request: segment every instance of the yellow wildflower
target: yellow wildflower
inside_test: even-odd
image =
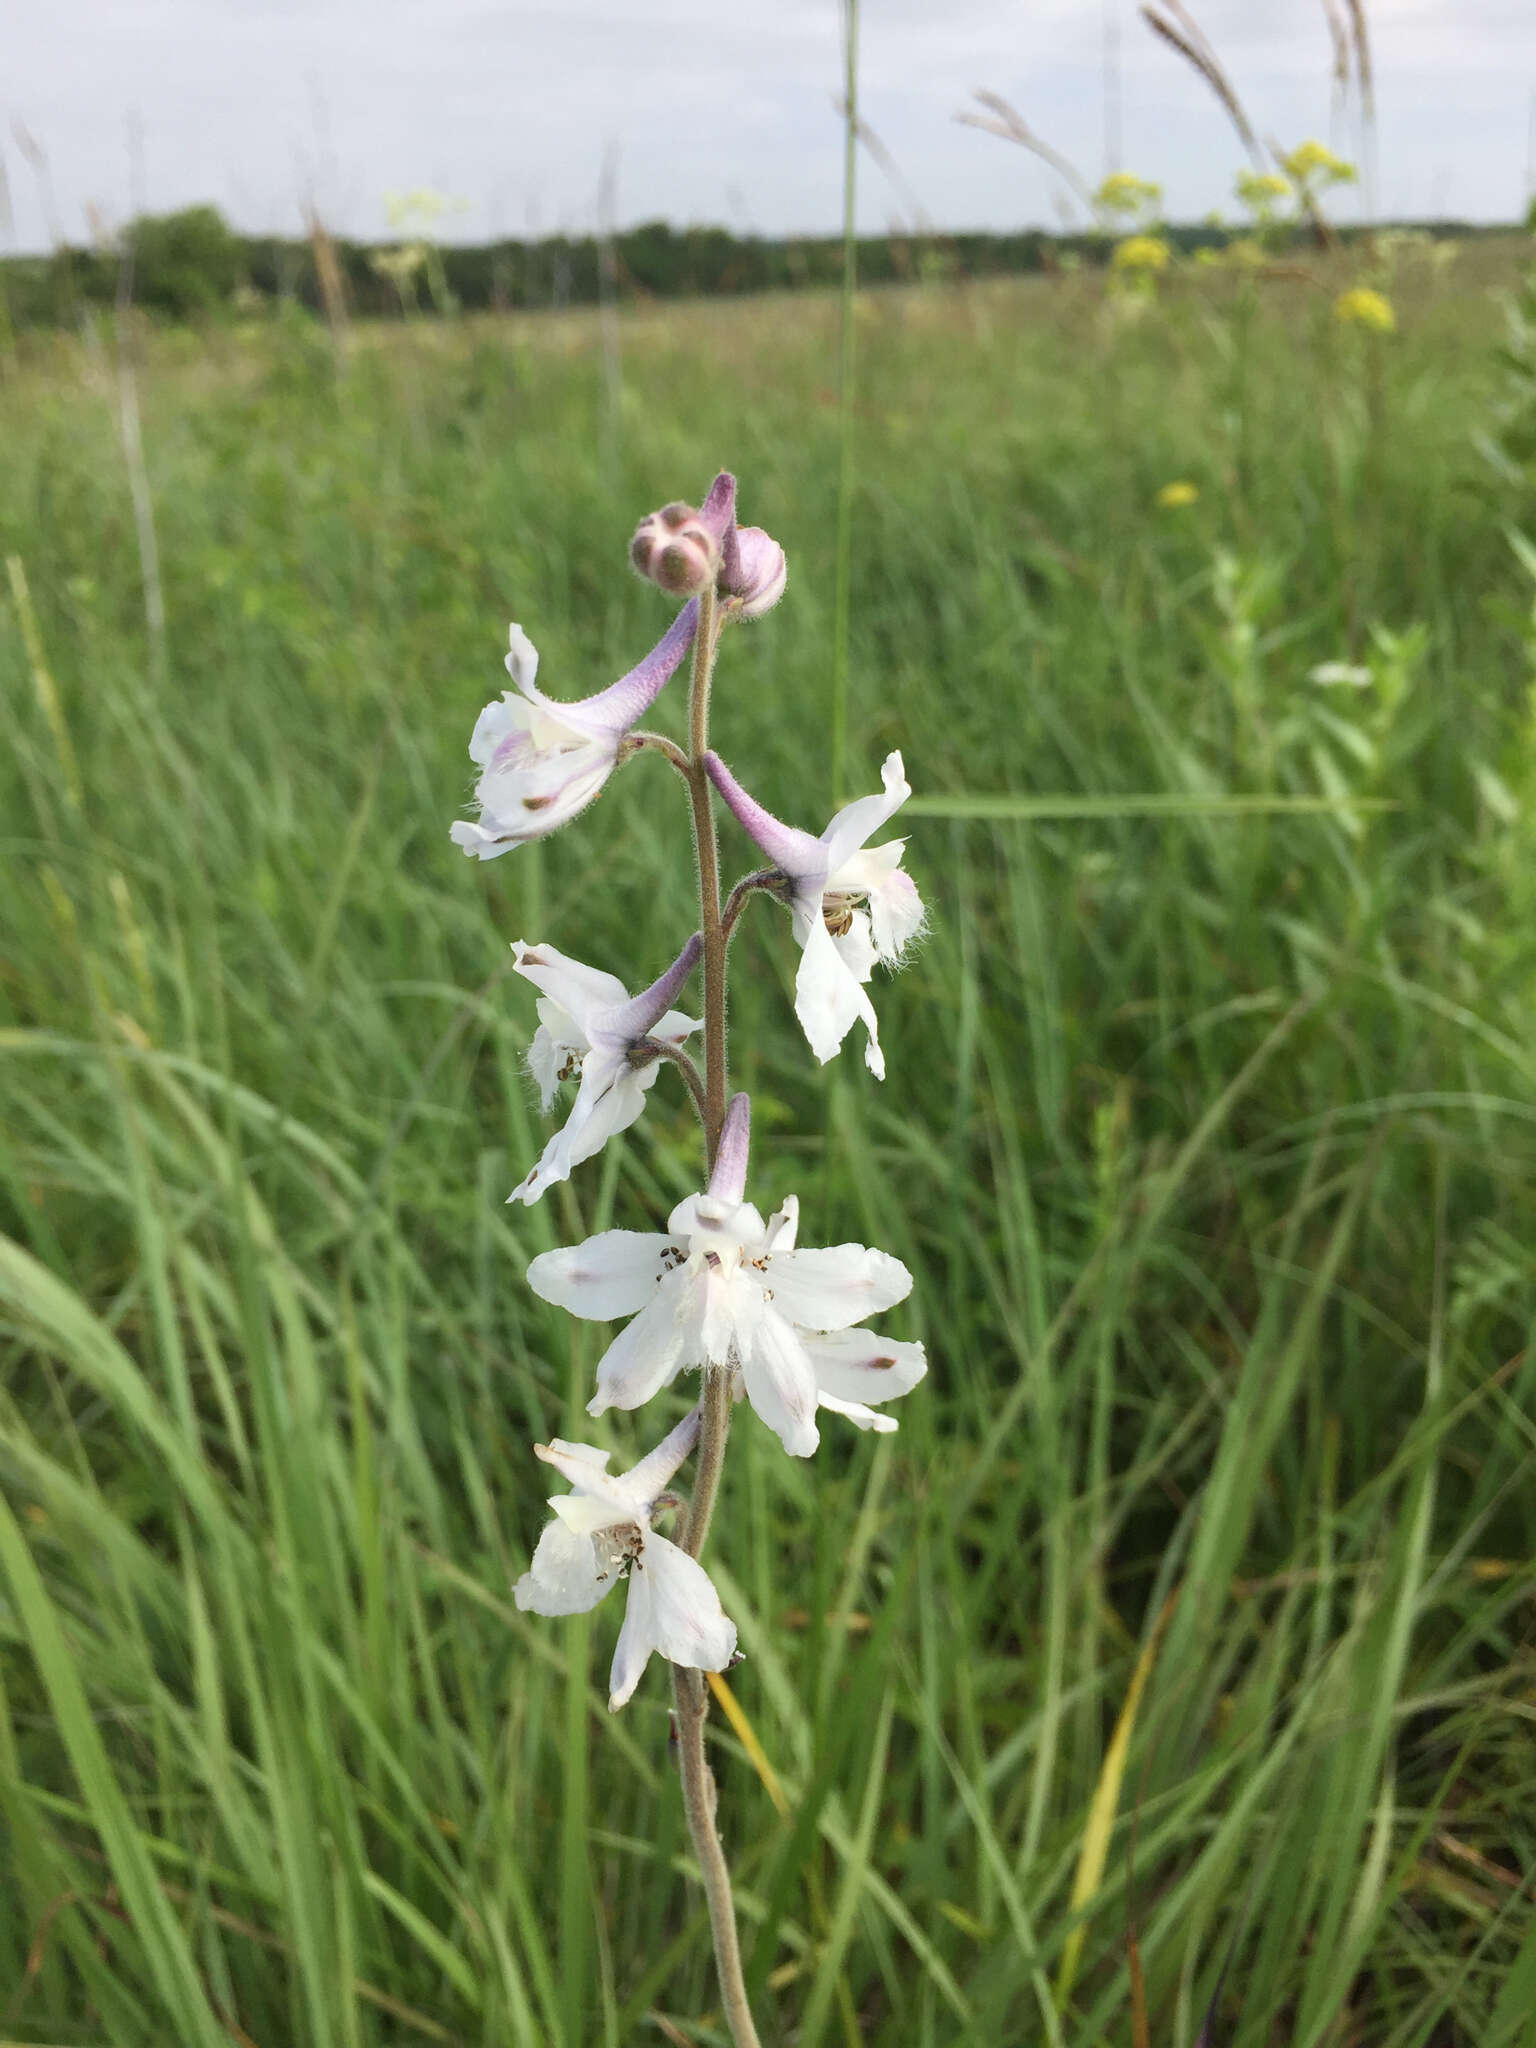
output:
[[[1236,194],[1240,202],[1251,209],[1258,210],[1289,196],[1291,188],[1288,179],[1273,173],[1259,173],[1244,169],[1238,173],[1236,181]]]
[[[1198,499],[1199,493],[1197,486],[1188,480],[1181,479],[1168,482],[1156,492],[1154,503],[1159,509],[1179,509],[1191,505]]]
[[[1093,196],[1096,207],[1107,212],[1119,214],[1134,214],[1142,208],[1154,206],[1162,199],[1162,186],[1128,172],[1114,172],[1106,178]]]
[[[1169,244],[1161,237],[1137,233],[1116,243],[1112,259],[1114,269],[1124,271],[1161,272],[1167,268],[1171,255]]]
[[[1334,302],[1335,316],[1342,321],[1384,334],[1394,332],[1396,325],[1395,312],[1389,299],[1378,291],[1365,287],[1356,287],[1342,293]]]
[[[1282,159],[1283,170],[1294,183],[1303,184],[1315,178],[1321,178],[1330,183],[1354,182],[1359,174],[1354,165],[1342,159],[1326,146],[1315,140],[1305,140]]]

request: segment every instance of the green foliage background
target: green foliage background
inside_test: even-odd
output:
[[[861,298],[848,791],[899,744],[915,788],[907,855],[934,913],[921,956],[878,992],[891,1078],[810,1066],[788,1008],[794,949],[764,904],[734,951],[734,1080],[755,1096],[757,1199],[801,1193],[806,1242],[878,1242],[918,1280],[887,1326],[928,1343],[933,1369],[888,1440],[830,1430],[810,1465],[740,1418],[711,1558],[748,1656],[730,1684],[783,1791],[783,1809],[718,1715],[716,1769],[766,2039],[804,2044],[1194,2043],[1213,2000],[1212,2042],[1515,2047],[1536,2004],[1533,1586],[1532,635],[1529,476],[1517,439],[1523,357],[1496,355],[1504,253],[1399,277],[1397,336],[1342,330],[1319,283],[1186,277],[1129,312],[1090,277]],[[707,1936],[670,1767],[660,1671],[616,1720],[602,1686],[617,1616],[555,1624],[517,1614],[508,1595],[545,1512],[529,1439],[577,1433],[598,1346],[522,1284],[529,1255],[585,1231],[662,1216],[699,1172],[686,1104],[664,1079],[641,1126],[534,1213],[503,1205],[543,1137],[520,1061],[533,1018],[506,946],[543,938],[642,981],[692,927],[685,815],[661,762],[630,766],[578,827],[481,869],[448,845],[509,617],[533,634],[553,694],[601,687],[661,632],[666,608],[623,568],[633,519],[727,466],[792,563],[784,605],[723,649],[717,743],[775,810],[819,828],[832,799],[836,307],[813,297],[624,315],[617,398],[585,315],[361,329],[343,369],[304,315],[149,338],[105,326],[10,354],[0,386],[4,896],[0,917],[0,2034],[35,2044],[712,2043]],[[145,486],[136,516],[124,390],[141,415]],[[167,623],[146,625],[147,502]],[[1073,1903],[1097,1795],[1107,1854]],[[1364,686],[1308,680],[1336,660],[1369,670]],[[1129,1698],[1123,1776],[1105,1760]]]

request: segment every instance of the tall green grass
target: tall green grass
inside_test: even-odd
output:
[[[1246,331],[1240,378],[1220,286],[1183,287],[1127,328],[1086,280],[861,298],[847,781],[857,791],[899,744],[915,789],[908,859],[934,910],[922,956],[878,993],[892,1079],[809,1066],[789,1013],[792,944],[763,905],[736,952],[735,1081],[753,1091],[763,1198],[799,1189],[808,1241],[881,1243],[918,1276],[892,1330],[926,1340],[933,1367],[890,1440],[832,1432],[804,1467],[747,1423],[735,1435],[713,1564],[749,1659],[730,1680],[783,1799],[717,1713],[716,1768],[765,2038],[802,2044],[1194,2043],[1213,1999],[1212,2042],[1516,2047],[1536,2005],[1532,1739],[1533,1090],[1528,579],[1504,532],[1525,510],[1474,451],[1494,390],[1487,279],[1451,275],[1403,298],[1380,384],[1307,286],[1276,287]],[[577,1427],[597,1348],[523,1285],[527,1257],[574,1234],[665,1212],[698,1172],[686,1103],[663,1082],[641,1127],[535,1212],[503,1206],[542,1137],[520,1062],[532,1020],[506,942],[544,937],[633,976],[657,970],[687,925],[686,820],[660,763],[628,767],[581,827],[481,870],[447,843],[509,617],[533,634],[551,691],[580,694],[619,674],[665,623],[622,559],[633,518],[727,465],[792,562],[785,604],[725,646],[716,730],[775,809],[817,827],[828,803],[839,429],[836,304],[805,299],[625,316],[622,475],[613,487],[596,323],[574,318],[364,332],[345,377],[303,324],[153,341],[139,391],[168,622],[163,674],[150,649],[108,336],[20,362],[0,389],[0,550],[22,566],[0,606],[5,897],[0,917],[0,2039],[58,2045],[715,2042],[706,1927],[668,1757],[664,1687],[610,1719],[602,1695],[613,1621],[531,1622],[508,1594],[545,1512],[528,1441]],[[1370,688],[1309,683],[1318,661],[1369,663]],[[1153,504],[1175,476],[1201,489],[1181,513]]]

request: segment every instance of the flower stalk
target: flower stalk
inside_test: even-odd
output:
[[[713,589],[701,594],[698,629],[694,644],[689,713],[690,750],[688,768],[703,943],[705,1084],[702,1120],[709,1173],[715,1168],[724,1123],[727,1085],[726,956],[728,937],[721,915],[718,838],[708,768],[710,694],[719,633]],[[685,1813],[706,1892],[721,1995],[735,2048],[760,2048],[744,1981],[730,1873],[716,1823],[717,1791],[704,1746],[709,1694],[699,1673],[674,1666],[679,1758]],[[703,1367],[701,1422],[694,1485],[681,1547],[696,1561],[701,1557],[718,1493],[733,1405],[731,1367]]]
[[[696,1671],[674,1665],[679,1760],[685,1813],[706,1893],[722,2003],[736,2048],[761,2048],[745,1985],[729,1867],[716,1825],[717,1789],[704,1747],[709,1695],[703,1677]],[[733,1400],[730,1369],[706,1368],[694,1491],[682,1547],[697,1561],[707,1535],[720,1480]]]

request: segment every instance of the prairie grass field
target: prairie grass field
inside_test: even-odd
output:
[[[785,601],[723,644],[714,741],[776,812],[815,831],[901,747],[915,796],[898,822],[933,921],[919,954],[875,991],[890,1077],[810,1062],[789,1005],[796,955],[783,915],[755,902],[732,954],[732,1084],[753,1092],[758,1205],[799,1191],[804,1241],[885,1246],[917,1280],[885,1328],[926,1342],[932,1368],[887,1438],[830,1425],[812,1462],[740,1413],[709,1561],[746,1653],[710,1729],[763,2037],[800,2048],[1517,2048],[1536,2039],[1536,1354],[1536,624],[1536,398],[1515,418],[1501,307],[1527,256],[1514,237],[1394,277],[1395,334],[1334,319],[1338,275],[1173,274],[1133,318],[1093,275],[867,293],[858,302],[846,761],[835,761],[839,307],[819,295],[623,311],[609,352],[596,314],[396,322],[356,330],[344,372],[309,319],[25,340],[0,379],[0,837],[0,2042],[99,2048],[560,2048],[724,2041],[657,1666],[617,1717],[605,1689],[617,1615],[547,1622],[512,1605],[550,1490],[528,1447],[555,1434],[640,1449],[646,1422],[583,1415],[602,1341],[526,1288],[529,1257],[613,1224],[653,1229],[700,1176],[687,1096],[664,1075],[643,1121],[534,1210],[505,1206],[547,1132],[522,1061],[535,1018],[508,944],[548,939],[640,986],[695,923],[686,803],[661,760],[628,764],[580,825],[481,867],[449,845],[474,779],[465,745],[519,620],[557,697],[604,687],[660,636],[668,607],[624,565],[635,519],[728,468],[791,564]],[[727,834],[727,880],[757,859]],[[680,731],[678,684],[651,723]]]

